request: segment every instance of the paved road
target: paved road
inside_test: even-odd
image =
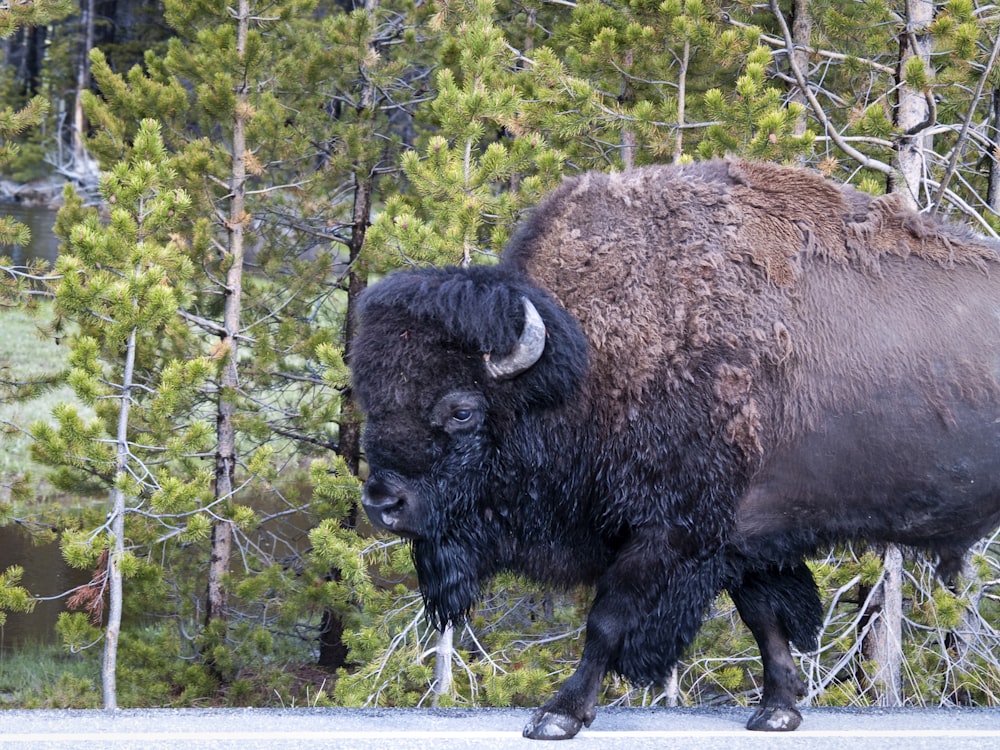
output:
[[[333,748],[355,750],[405,750],[450,748],[499,750],[510,748],[539,750],[548,744],[521,739],[520,729],[529,716],[528,710],[475,709],[425,710],[260,709],[158,710],[88,711],[0,711],[0,748],[16,750],[36,749],[125,750],[197,750],[269,750]],[[757,750],[775,748],[802,750],[989,750],[1000,747],[1000,709],[866,710],[804,709],[804,723],[797,732],[786,734],[755,733],[743,730],[746,709],[651,709],[602,709],[592,727],[581,732],[564,750],[669,748],[673,750]]]

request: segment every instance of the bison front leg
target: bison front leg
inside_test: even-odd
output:
[[[600,589],[587,620],[587,632],[583,654],[577,669],[553,697],[536,712],[523,731],[523,736],[530,739],[553,740],[572,739],[584,725],[589,726],[595,717],[598,696],[611,658],[620,651],[624,624],[620,611],[614,611],[612,600],[618,597],[602,596]]]
[[[576,671],[550,700],[536,711],[523,733],[526,738],[550,740],[570,739],[594,720],[599,695],[606,672],[613,669],[638,684],[662,682],[698,630],[704,611],[720,589],[717,560],[712,558],[678,560],[671,556],[672,545],[665,539],[648,538],[630,543],[598,584],[593,606],[587,620],[586,642],[580,663]]]
[[[741,617],[756,639],[761,654],[764,673],[762,703],[747,722],[747,729],[762,731],[794,731],[803,719],[795,704],[804,692],[804,686],[789,648],[789,641],[793,641],[801,650],[813,650],[822,618],[822,608],[811,573],[802,562],[785,569],[771,568],[746,574],[739,586],[730,588],[730,592]]]

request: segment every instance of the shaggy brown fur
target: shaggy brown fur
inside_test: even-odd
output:
[[[968,361],[931,365],[935,352],[947,350],[964,318],[994,323],[981,334],[1000,338],[1000,319],[980,309],[991,299],[988,267],[998,262],[997,246],[967,230],[928,219],[905,209],[895,196],[872,197],[845,186],[841,188],[809,171],[742,161],[720,161],[676,167],[648,168],[611,175],[592,173],[567,181],[541,204],[506,253],[505,259],[551,292],[580,323],[593,348],[593,382],[611,423],[620,429],[663,382],[665,367],[675,381],[691,381],[709,349],[726,352],[727,361],[716,365],[715,414],[729,436],[748,455],[760,455],[779,433],[797,432],[813,424],[817,413],[858,395],[837,391],[837,382],[854,389],[859,382],[840,375],[863,373],[868,382],[890,383],[897,373],[926,373],[928,393],[976,384],[978,389],[992,392],[996,386],[994,363],[970,350]],[[799,394],[765,410],[775,385]],[[791,357],[796,363],[791,381],[769,382]],[[961,299],[972,286],[975,310]],[[933,263],[901,263],[912,254]],[[851,349],[828,346],[831,341],[856,343]],[[951,274],[939,274],[937,266],[958,266]],[[899,326],[900,315],[913,325]]]

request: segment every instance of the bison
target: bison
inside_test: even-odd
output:
[[[439,627],[461,621],[475,605],[485,580],[505,570],[557,585],[595,585],[579,668],[531,718],[525,737],[565,740],[593,721],[602,680],[610,670],[640,684],[661,683],[692,640],[711,601],[727,589],[760,647],[764,673],[762,702],[747,724],[751,730],[793,730],[802,721],[795,704],[803,688],[788,644],[813,649],[822,618],[821,601],[805,559],[819,548],[848,540],[918,549],[935,556],[942,578],[954,576],[968,547],[1000,523],[1000,246],[972,232],[913,212],[892,195],[873,197],[799,169],[733,159],[568,178],[523,221],[495,267],[417,268],[393,273],[363,294],[350,360],[354,393],[367,418],[363,444],[369,468],[362,504],[373,523],[409,540],[428,617]]]

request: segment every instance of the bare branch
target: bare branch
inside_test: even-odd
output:
[[[957,168],[957,164],[968,138],[969,129],[975,112],[982,97],[987,78],[995,63],[1000,52],[1000,33],[998,33],[993,45],[989,59],[979,80],[960,132],[957,143],[953,149],[949,165],[936,191],[929,212],[930,216],[936,214],[940,206],[948,185]]]
[[[198,326],[207,332],[221,336],[226,335],[227,331],[223,326],[215,322],[197,315],[179,309],[177,312],[183,319]]]
[[[841,62],[853,61],[860,62],[873,71],[884,75],[895,76],[895,70],[888,66],[878,63],[873,60],[803,45],[797,45],[811,56],[822,58],[829,60]],[[777,49],[787,49],[786,43],[779,38],[761,32],[758,39],[768,45]],[[742,23],[734,19],[729,14],[723,14],[723,21],[740,29],[754,28],[751,24]]]
[[[795,62],[793,54],[794,44],[787,23],[779,6],[777,0],[769,0],[769,6],[780,26],[784,37],[789,66],[795,78],[797,84],[806,97],[815,115],[829,136],[842,151],[865,167],[889,176],[897,175],[897,171],[889,164],[877,159],[870,157],[856,149],[843,139],[833,126],[822,107],[816,99],[805,78],[803,73]]]

